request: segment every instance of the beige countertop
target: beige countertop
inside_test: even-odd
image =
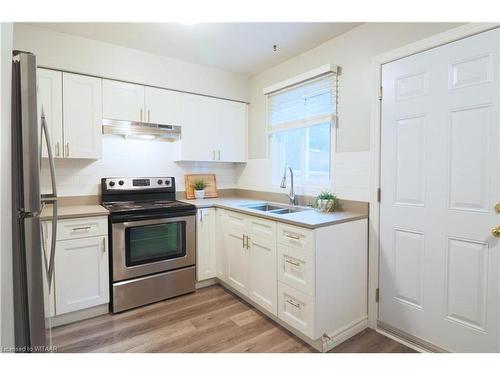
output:
[[[58,218],[60,219],[75,218],[97,216],[104,216],[109,214],[109,211],[100,205],[96,204],[84,204],[82,205],[58,205]],[[42,211],[40,216],[41,220],[50,220],[52,217],[52,205],[46,205]]]
[[[198,208],[218,207],[230,210],[252,215],[276,221],[290,224],[312,229],[351,221],[364,219],[369,216],[365,213],[346,211],[340,211],[332,213],[322,213],[312,209],[286,214],[278,214],[268,213],[246,207],[245,206],[251,204],[255,204],[268,202],[264,200],[249,199],[242,197],[224,197],[222,198],[213,198],[189,200],[181,199],[180,201],[193,204]],[[286,207],[284,204],[269,202],[276,205]]]

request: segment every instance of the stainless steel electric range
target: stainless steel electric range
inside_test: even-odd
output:
[[[193,205],[175,200],[175,178],[169,177],[125,178],[116,177],[101,179],[102,195],[102,205],[109,210],[111,308],[114,313],[191,292],[195,290],[195,268],[196,236],[195,221],[196,209]]]

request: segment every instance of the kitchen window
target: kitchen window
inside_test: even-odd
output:
[[[331,178],[331,166],[334,141],[334,131],[336,118],[337,96],[337,73],[330,71],[317,77],[271,92],[267,94],[267,121],[273,172],[273,184],[279,184],[286,166],[290,166],[293,170],[296,184],[308,190],[317,190],[330,187]]]

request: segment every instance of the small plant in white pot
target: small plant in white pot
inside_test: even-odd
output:
[[[334,212],[338,207],[338,199],[334,194],[324,191],[326,192],[322,192],[316,197],[314,205],[316,209],[322,212],[327,212],[325,213]]]
[[[193,183],[194,194],[196,199],[204,199],[205,195],[205,190],[204,190],[207,185],[203,180],[198,180]]]

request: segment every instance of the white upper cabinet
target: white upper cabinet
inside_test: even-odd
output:
[[[62,114],[63,105],[62,96],[62,72],[48,69],[37,69],[38,112],[40,117],[42,106],[44,111],[46,122],[49,132],[52,149],[52,153],[54,157],[62,157],[63,134],[62,129],[62,123],[63,119]],[[42,143],[42,157],[48,157],[45,140]]]
[[[182,94],[181,124],[182,128],[182,141],[180,157],[180,161],[209,161],[232,162],[247,162],[247,104],[189,94]]]
[[[178,92],[156,88],[150,87],[145,87],[145,121],[159,124],[170,125],[181,125],[181,94]]]
[[[240,103],[223,100],[218,100],[216,109],[218,121],[215,130],[217,134],[216,144],[218,161],[233,162],[246,162],[247,158],[247,105],[244,103]]]
[[[102,80],[98,78],[68,73],[63,73],[63,114],[64,146],[63,155],[67,157],[78,158],[99,159],[102,154],[101,127],[102,125]]]
[[[216,123],[216,114],[213,99],[196,95],[184,94],[182,97],[181,127],[182,125],[181,136],[181,155],[180,159],[184,161],[215,161],[217,156],[216,151],[214,130]]]
[[[136,121],[145,121],[145,87],[141,85],[127,83],[104,79],[103,82],[102,92],[103,96],[103,118],[108,119]]]

